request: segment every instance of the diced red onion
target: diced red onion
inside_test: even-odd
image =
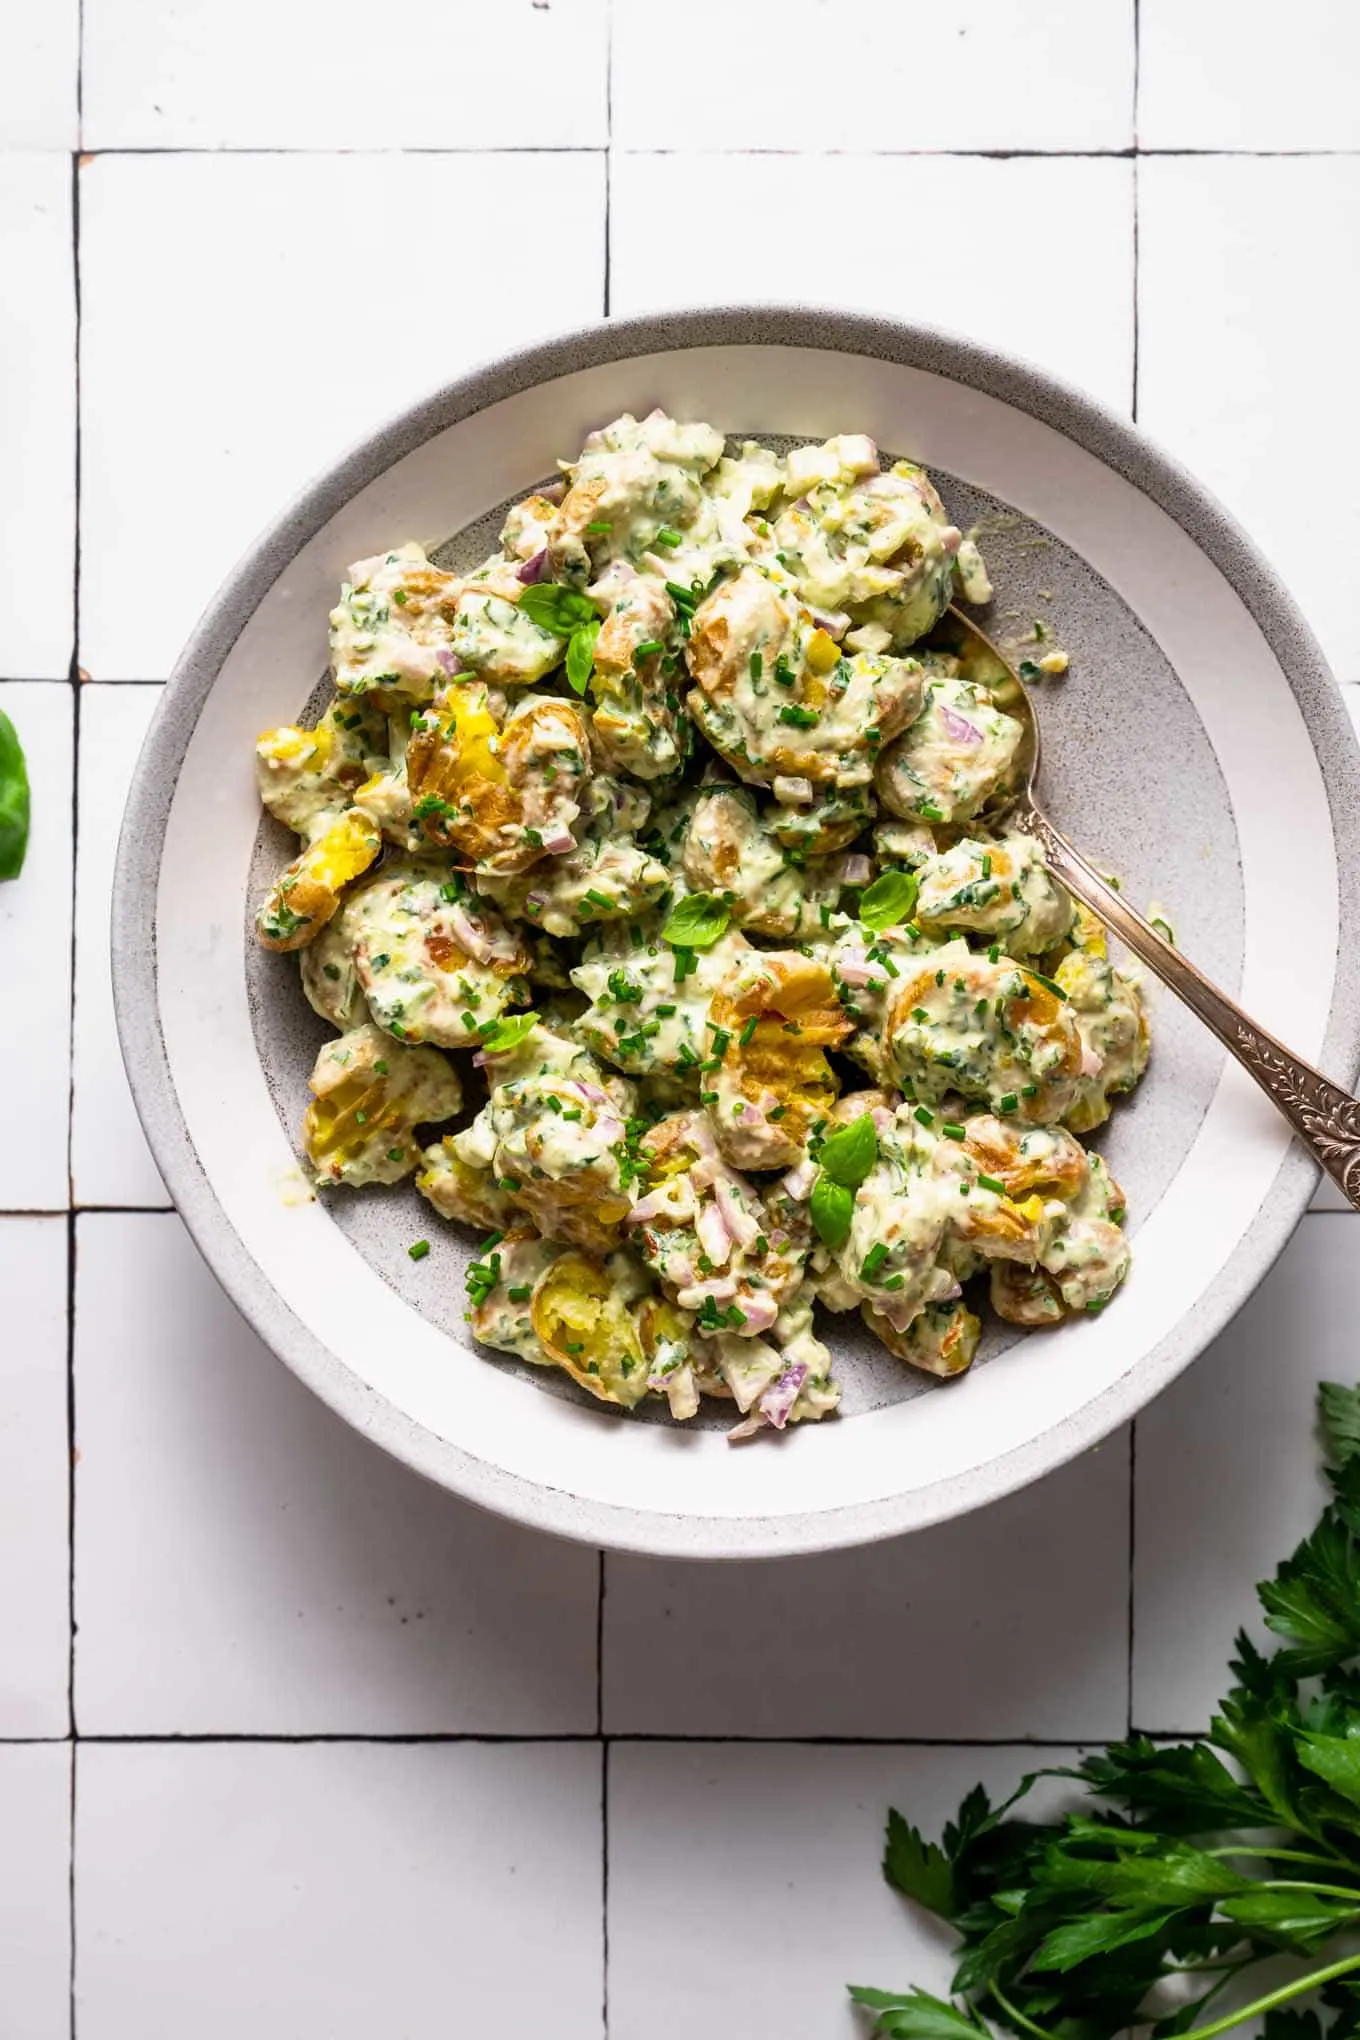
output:
[[[876,977],[867,962],[848,956],[836,960],[836,972],[845,984],[855,987],[862,987],[880,984],[881,980]]]
[[[505,944],[498,945],[496,938],[461,905],[455,905],[450,913],[449,924],[455,939],[468,956],[483,964],[490,964],[497,956],[505,953]]]
[[[760,1236],[759,1224],[737,1195],[732,1179],[727,1174],[718,1174],[714,1181],[715,1195],[729,1234],[740,1247],[750,1248]]]
[[[814,609],[811,613],[816,624],[837,642],[842,640],[850,627],[851,619],[847,612],[821,611]]]
[[[778,1307],[774,1297],[766,1291],[743,1294],[737,1306],[742,1312],[745,1320],[743,1326],[731,1328],[737,1336],[749,1336],[768,1330],[777,1317]]]
[[[526,585],[533,585],[542,581],[548,573],[548,551],[545,546],[520,566],[517,573],[517,578],[520,583]]]
[[[736,1297],[738,1285],[735,1277],[729,1276],[715,1277],[689,1283],[677,1292],[677,1300],[681,1307],[687,1309],[697,1309],[707,1297],[715,1301],[725,1303]]]
[[[453,674],[461,670],[461,661],[452,651],[446,648],[439,648],[436,652],[437,663],[446,674]]]
[[[768,1422],[758,1405],[726,1434],[728,1444],[738,1444],[753,1438],[762,1430],[768,1428]]]
[[[815,1167],[811,1161],[806,1160],[798,1164],[783,1177],[780,1185],[793,1200],[802,1202],[809,1195],[816,1173]]]
[[[541,847],[550,854],[563,854],[575,848],[575,841],[569,829],[563,826],[543,834]]]
[[[808,1365],[802,1361],[787,1367],[784,1371],[759,1398],[759,1408],[776,1431],[784,1429],[808,1374]]]
[[[696,1233],[702,1250],[715,1267],[722,1267],[730,1258],[732,1239],[721,1208],[717,1202],[705,1202],[700,1208],[696,1224]]]
[[[980,732],[973,724],[946,705],[941,702],[940,707],[941,719],[948,733],[958,742],[969,745],[977,745],[982,741]]]
[[[873,876],[873,867],[871,861],[866,855],[855,853],[846,855],[841,859],[838,877],[841,884],[847,886],[863,886],[868,884]]]

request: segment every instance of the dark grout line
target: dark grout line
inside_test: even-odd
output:
[[[1133,22],[1132,130],[1135,151],[1139,149],[1141,102],[1141,0],[1133,0]]]
[[[1037,161],[1084,161],[1150,159],[1319,160],[1360,158],[1360,148],[1268,149],[1130,145],[1106,148],[906,148],[809,150],[790,147],[741,147],[694,150],[667,148],[624,148],[621,153],[634,157],[738,158],[742,157],[795,158],[824,161],[836,158],[870,161],[896,158],[922,160],[942,158]],[[609,155],[610,143],[555,146],[515,144],[484,148],[422,146],[385,149],[324,149],[287,147],[208,148],[185,146],[124,146],[83,151],[86,162],[125,158],[279,158],[396,157],[401,156],[477,158],[519,155],[566,157]]]
[[[295,1747],[356,1744],[389,1747],[591,1745],[607,1750],[619,1745],[677,1745],[804,1748],[943,1749],[1006,1749],[1063,1750],[1100,1745],[1111,1739],[1106,1732],[1045,1738],[1018,1734],[991,1737],[714,1734],[645,1731],[600,1733],[593,1731],[547,1731],[539,1733],[505,1733],[492,1731],[375,1733],[357,1730],[306,1734],[206,1732],[196,1733],[82,1733],[60,1738],[0,1737],[0,1746],[38,1742],[71,1743],[75,1746],[127,1747],[200,1746]]]
[[[68,1882],[68,2016],[69,2040],[76,2040],[77,2016],[76,1984],[77,1980],[77,1890],[76,1857],[77,1783],[78,1761],[77,1747],[72,1743],[70,1759]]]
[[[611,1750],[610,1741],[604,1740],[601,1753],[601,1842],[602,1846],[601,1911],[602,1928],[601,1941],[602,1963],[601,1974],[602,1994],[601,2015],[603,2040],[608,2040],[610,2024],[609,2011],[609,1892],[610,1870],[609,1832],[609,1795]]]

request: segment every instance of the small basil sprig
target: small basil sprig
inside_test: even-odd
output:
[[[542,629],[562,638],[570,638],[574,631],[597,620],[597,611],[589,599],[577,591],[557,583],[543,582],[525,587],[518,601],[519,610]]]
[[[30,791],[24,752],[12,723],[4,712],[0,710],[0,880],[14,879],[19,875],[25,859],[30,827]]]
[[[520,1045],[538,1023],[539,1017],[535,1011],[507,1015],[499,1019],[481,1036],[480,1045],[483,1052],[495,1054],[504,1053]]]
[[[518,606],[537,626],[553,635],[567,640],[566,673],[569,684],[578,695],[584,695],[592,675],[594,646],[601,627],[597,611],[589,599],[574,589],[554,583],[538,583],[527,586],[520,597]]]
[[[865,889],[859,899],[859,918],[862,924],[875,931],[902,924],[909,919],[915,907],[919,889],[919,881],[915,873],[892,870],[884,873]]]
[[[824,1244],[834,1250],[843,1246],[850,1233],[856,1190],[869,1173],[878,1157],[877,1137],[872,1115],[864,1114],[832,1134],[823,1144],[817,1156],[821,1172],[811,1194],[809,1208],[813,1224]]]
[[[676,903],[661,931],[662,939],[674,947],[692,949],[707,949],[719,940],[729,925],[730,909],[727,903],[711,894],[695,893],[684,897]]]
[[[574,630],[569,640],[565,665],[568,682],[578,695],[584,695],[592,675],[594,648],[601,629],[600,621],[596,619]]]

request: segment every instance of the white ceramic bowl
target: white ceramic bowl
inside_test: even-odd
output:
[[[1168,997],[1154,1002],[1154,1063],[1136,1099],[1117,1114],[1106,1152],[1129,1193],[1135,1269],[1117,1304],[1088,1322],[1001,1345],[962,1382],[928,1388],[830,1323],[850,1384],[840,1419],[733,1450],[719,1427],[685,1429],[628,1419],[472,1347],[460,1319],[467,1243],[405,1188],[380,1197],[303,1197],[291,1133],[316,1038],[290,962],[260,958],[247,931],[254,888],[281,846],[261,823],[250,765],[257,731],[296,718],[326,672],[326,617],[348,562],[410,537],[439,546],[543,479],[600,419],[657,405],[740,434],[815,437],[855,429],[928,464],[960,523],[982,516],[1001,609],[1043,614],[1074,658],[1071,678],[1042,699],[1049,804],[1077,841],[1118,870],[1136,902],[1166,901],[1186,947],[1296,1050],[1348,1081],[1359,1036],[1356,745],[1333,681],[1294,605],[1240,531],[1195,484],[1125,424],[1031,369],[940,333],[803,309],[683,313],[601,326],[535,347],[458,381],[343,458],[257,544],[223,586],[176,669],[147,741],[131,795],[117,866],[113,941],[120,1034],[137,1104],[163,1175],[203,1254],[257,1331],[323,1399],[376,1442],[452,1490],[528,1523],[611,1546],[694,1555],[756,1555],[846,1545],[943,1520],[1011,1491],[1093,1444],[1142,1406],[1222,1328],[1271,1263],[1305,1206],[1315,1173],[1261,1097]],[[423,1233],[436,1251],[415,1265],[404,1247]]]

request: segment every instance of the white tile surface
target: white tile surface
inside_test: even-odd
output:
[[[1133,343],[1133,176],[1128,161],[894,157],[754,157],[621,154],[611,168],[611,307],[620,314],[686,303],[823,300],[948,327],[1019,353],[1091,390],[1123,413],[1131,406]],[[676,238],[700,225],[732,219],[768,222],[769,230],[712,232],[698,267],[676,262]],[[1082,246],[1082,289],[1068,290],[1048,237],[1058,225]],[[781,219],[795,224],[793,235],[774,227]],[[930,245],[930,261],[920,259],[923,235]]]
[[[0,297],[0,535],[0,676],[27,678],[65,677],[72,655],[75,522],[75,317],[70,158],[55,154],[0,154],[0,248],[4,249],[5,281]],[[12,88],[7,55],[3,100],[23,99]],[[4,144],[5,113],[0,112],[0,149]]]
[[[70,1916],[70,1748],[62,1744],[0,1746],[0,2015],[6,2035],[16,2040],[69,2040]]]
[[[976,0],[946,8],[905,7],[900,0],[736,0],[691,0],[681,21],[666,19],[650,0],[614,0],[613,137],[628,148],[808,151],[968,148],[1041,150],[1117,148],[1131,143],[1134,57],[1132,0],[1047,0],[1043,6],[1017,7],[1009,0]]]
[[[87,148],[416,149],[455,150],[600,146],[606,138],[607,0],[499,0],[493,16],[473,0],[408,0],[393,33],[353,0],[331,0],[321,13],[309,0],[241,0],[226,9],[216,0],[86,0],[84,11],[84,135]]]
[[[69,682],[0,682],[0,706],[12,721],[25,752],[31,797],[31,825],[26,859],[18,878],[0,885],[0,985],[6,989],[3,1037],[7,1067],[23,1073],[23,1080],[6,1086],[5,1139],[0,1145],[0,1210],[64,1210],[68,1200],[67,1146],[70,1076],[69,1021],[71,973],[72,803],[73,779],[72,694]]]
[[[1353,483],[1360,460],[1360,416],[1341,396],[1352,376],[1349,305],[1353,284],[1344,255],[1360,241],[1360,160],[1352,159],[1153,159],[1140,164],[1140,423],[1188,464],[1246,525],[1297,595],[1341,681],[1360,681],[1360,624],[1344,564],[1360,547],[1360,496]],[[1298,291],[1273,288],[1272,277],[1315,283],[1324,315],[1300,319]]]
[[[760,1565],[697,1566],[612,1556],[607,1560],[604,1611],[604,1720],[607,1731],[711,1735],[923,1737],[1094,1737],[1122,1734],[1127,1722],[1128,1438],[1122,1433],[1045,1482],[956,1524],[863,1550]]]
[[[1307,1216],[1271,1274],[1234,1323],[1184,1377],[1137,1421],[1133,1720],[1147,1731],[1202,1731],[1222,1692],[1234,1634],[1244,1624],[1264,1637],[1253,1589],[1314,1525],[1324,1494],[1313,1430],[1315,1384],[1324,1379],[1356,1381],[1355,1327],[1360,1310],[1360,1259],[1353,1215],[1324,1213]]]
[[[817,1748],[650,1744],[616,1745],[610,1749],[609,2040],[694,2040],[708,2035],[761,2040],[865,2040],[868,2022],[849,2005],[846,1983],[905,1990],[912,1984],[947,1994],[954,1936],[887,1886],[880,1869],[886,1812],[892,1804],[932,1838],[979,1780],[998,1801],[1036,1761],[1033,1750]],[[705,1931],[686,1934],[678,1955],[674,1913],[678,1894],[701,1894]],[[1032,1804],[1041,1815],[1055,1805],[1055,1788],[1041,1787]],[[1044,1762],[1070,1763],[1076,1751],[1045,1751]],[[865,1676],[878,1676],[866,1652]]]
[[[82,172],[82,364],[83,440],[82,663],[95,679],[163,678],[213,590],[257,531],[335,454],[402,405],[487,355],[553,328],[600,314],[603,272],[603,158],[579,155],[142,156],[97,159]],[[570,222],[570,260],[505,260],[520,224],[539,216],[549,188],[556,217]],[[424,242],[431,232],[459,258],[410,264],[384,253],[394,235]],[[474,293],[459,279],[494,265],[495,286]],[[155,598],[130,599],[155,558]]]
[[[586,1745],[385,1747],[344,1744],[281,1747],[239,1745],[83,1746],[78,1756],[76,2014],[81,2040],[185,2040],[440,2040],[496,2032],[600,2040],[602,1975],[599,1749]]]
[[[5,90],[0,99],[0,149],[64,150],[76,146],[78,125],[77,88],[80,0],[0,0],[0,46],[5,52]]]
[[[1141,0],[1139,54],[1139,140],[1143,147],[1243,150],[1319,150],[1360,148],[1360,106],[1355,86],[1360,69],[1360,16],[1351,0],[1296,0],[1289,10],[1287,33],[1272,33],[1254,24],[1236,0]]]
[[[115,1025],[111,983],[109,922],[114,861],[125,801],[140,748],[160,693],[158,686],[82,686],[76,898],[76,931],[71,1163],[75,1199],[81,1205],[169,1206],[169,1199],[144,1138],[127,1083]]]
[[[455,1501],[379,1452],[332,1415],[259,1344],[218,1289],[174,1216],[93,1214],[79,1220],[76,1364],[76,1715],[81,1733],[588,1733],[596,1724],[596,1558],[589,1551],[540,1538]]]
[[[68,1499],[70,1466],[67,1421],[67,1219],[52,1217],[0,1217],[0,1296],[3,1300],[5,1335],[0,1342],[0,1650],[0,1737],[54,1737],[68,1732]]]

